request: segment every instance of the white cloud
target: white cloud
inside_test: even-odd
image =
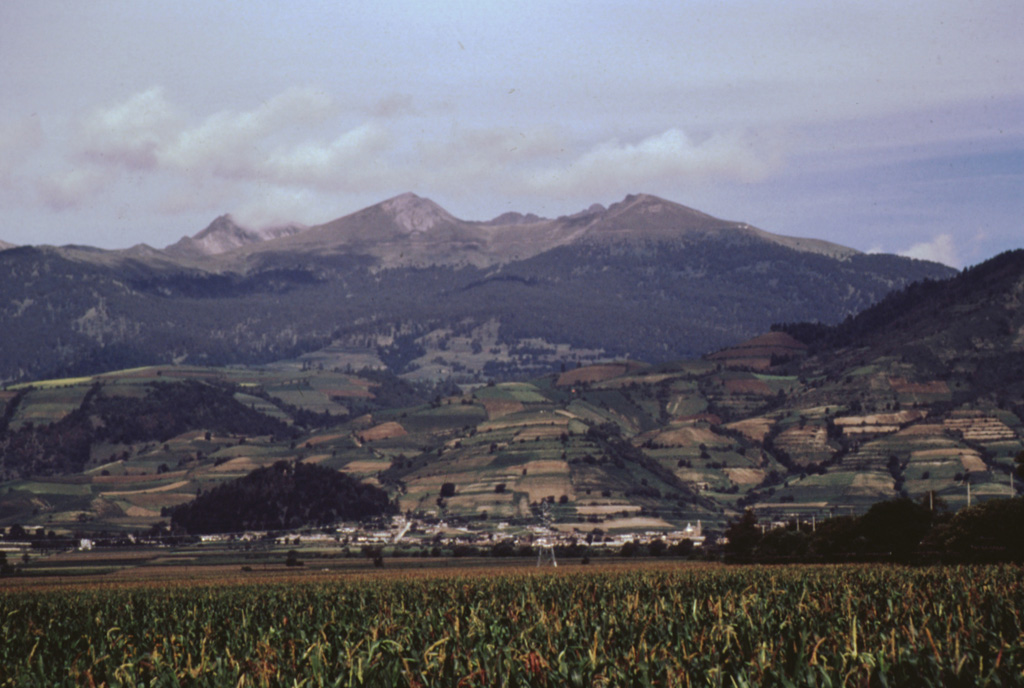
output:
[[[710,180],[753,181],[762,179],[775,168],[775,155],[767,155],[736,134],[712,136],[697,143],[679,128],[673,128],[633,144],[612,140],[597,145],[565,167],[543,170],[533,176],[529,183],[535,190],[562,193],[608,193],[628,189],[642,189],[668,181],[706,181]]]
[[[85,158],[100,164],[138,169],[153,168],[157,163],[158,150],[173,133],[179,124],[177,115],[159,87],[154,87],[134,95],[125,101],[106,108],[97,108],[88,115],[82,124],[81,152]]]
[[[200,125],[183,130],[159,149],[158,156],[160,165],[188,173],[210,172],[229,177],[248,177],[256,173],[281,137],[290,138],[312,126],[321,124],[333,111],[333,101],[324,93],[311,89],[291,89],[248,111],[222,111],[210,116]]]
[[[385,183],[388,171],[386,156],[392,145],[392,138],[384,127],[374,122],[369,122],[344,133],[329,143],[309,141],[299,145],[280,148],[258,163],[251,172],[257,177],[288,185],[308,185],[326,189],[343,189]]]
[[[319,213],[325,210],[321,207],[323,200],[321,195],[306,189],[285,189],[278,187],[270,187],[244,201],[241,206],[231,211],[234,218],[241,226],[256,229],[287,224],[305,219],[316,221],[326,221],[333,218],[327,216],[309,217],[310,213]]]
[[[70,171],[51,175],[39,180],[37,187],[41,199],[50,209],[60,211],[74,209],[84,204],[112,181],[111,175],[106,171],[100,168],[92,166],[83,166]]]
[[[937,262],[954,267],[960,267],[962,263],[951,235],[945,233],[937,236],[930,241],[916,244],[899,254],[908,257]]]

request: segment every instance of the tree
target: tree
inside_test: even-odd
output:
[[[960,510],[946,523],[936,526],[923,543],[925,547],[941,553],[945,560],[953,562],[1024,562],[1024,539],[1021,535],[1024,530],[1024,498],[991,499],[977,505]]]
[[[658,538],[651,541],[648,545],[648,553],[652,556],[656,556],[656,557],[664,555],[668,549],[668,546],[663,539]]]
[[[915,553],[921,540],[928,532],[931,526],[932,514],[927,508],[906,498],[875,503],[860,520],[859,525],[862,533],[877,553],[887,553],[898,559],[907,557]]]
[[[446,482],[441,485],[440,496],[442,498],[449,498],[455,495],[456,487],[454,483],[450,482]]]
[[[725,536],[728,542],[725,546],[727,558],[735,560],[745,560],[750,558],[761,539],[762,533],[757,524],[757,518],[752,509],[747,508],[737,521],[731,521],[725,532]]]
[[[1017,466],[1016,469],[1018,476],[1024,479],[1024,449],[1016,455],[1015,462]]]

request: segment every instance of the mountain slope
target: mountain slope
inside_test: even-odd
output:
[[[641,530],[678,527],[697,520],[720,525],[748,506],[769,520],[808,519],[864,511],[877,502],[903,496],[941,507],[1009,495],[1014,458],[1024,447],[1024,250],[1003,255],[949,279],[910,286],[837,326],[791,325],[698,359],[653,365],[623,361],[577,366],[525,380],[457,388],[447,383],[417,403],[386,374],[360,377],[316,365],[210,369],[171,365],[6,391],[0,425],[1,467],[11,479],[0,487],[0,522],[75,528],[82,519],[143,529],[199,492],[278,461],[308,461],[384,485],[401,510],[434,518],[532,523],[546,512],[566,529]],[[197,403],[174,403],[203,390],[209,412],[196,413]],[[113,411],[132,408],[151,409],[139,419]],[[389,393],[403,399],[400,407],[383,403]]]
[[[180,362],[214,365],[264,363],[314,354],[321,364],[337,367],[385,366],[397,373],[421,379],[451,378],[470,381],[552,370],[563,364],[625,356],[654,361],[705,354],[763,332],[774,322],[808,320],[835,323],[912,281],[947,276],[954,271],[941,265],[885,255],[866,255],[828,243],[780,237],[643,194],[556,220],[506,215],[507,223],[461,221],[428,200],[407,193],[327,224],[275,238],[258,237],[224,216],[175,249],[162,252],[142,246],[120,252],[79,247],[27,247],[0,252],[0,329],[13,334],[0,340],[0,380],[86,373],[132,365]]]

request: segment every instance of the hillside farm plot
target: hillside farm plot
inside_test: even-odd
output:
[[[858,473],[835,469],[822,474],[812,474],[801,477],[790,478],[783,486],[776,487],[774,495],[767,501],[773,504],[789,506],[795,504],[811,503],[823,505],[830,504],[839,508],[850,507],[861,507],[864,499],[864,488],[869,487],[872,493],[878,489],[885,489],[887,478],[889,492],[887,498],[892,496],[892,478],[886,474],[873,474],[871,482],[867,486],[858,477]]]
[[[778,434],[774,441],[775,446],[784,451],[789,457],[798,457],[792,462],[798,466],[805,466],[813,463],[828,462],[836,453],[839,448],[831,443],[826,425],[821,424],[808,424],[802,425],[795,423]]]
[[[249,407],[263,414],[288,423],[292,420],[290,416],[283,411],[275,404],[264,398],[240,392],[235,394],[235,399],[244,405]]]
[[[411,434],[430,433],[461,428],[465,426],[475,426],[486,419],[486,412],[481,406],[473,405],[464,405],[460,403],[452,403],[434,407],[420,407],[407,413],[397,421]]]
[[[517,401],[523,404],[540,403],[549,403],[549,399],[541,393],[534,384],[523,382],[501,383],[496,385],[479,388],[474,391],[473,396],[480,400],[491,399],[503,399]]]
[[[17,429],[28,423],[35,425],[45,425],[58,421],[79,407],[89,390],[89,386],[84,383],[74,385],[50,385],[29,391],[18,406],[10,423],[11,429]]]

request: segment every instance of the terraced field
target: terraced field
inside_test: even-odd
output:
[[[1014,456],[1024,448],[1024,424],[1008,405],[984,401],[952,407],[949,385],[943,381],[913,379],[907,363],[888,355],[850,367],[844,375],[789,374],[781,367],[747,365],[751,355],[780,355],[763,342],[737,353],[657,366],[622,361],[579,368],[526,381],[492,383],[458,390],[452,387],[415,405],[373,407],[380,381],[305,365],[255,369],[170,366],[138,369],[5,391],[1,398],[16,406],[8,424],[12,430],[54,422],[74,412],[97,383],[105,396],[141,401],[155,384],[194,381],[231,384],[236,402],[289,428],[276,436],[217,432],[198,426],[160,441],[96,442],[81,474],[12,479],[0,487],[0,526],[19,524],[74,532],[80,528],[141,530],[166,522],[169,510],[218,485],[280,460],[313,462],[388,488],[400,509],[439,519],[535,521],[542,505],[557,505],[556,518],[567,528],[616,530],[630,517],[669,530],[699,520],[720,528],[746,506],[783,518],[862,512],[875,502],[900,496],[941,501],[953,509],[966,504],[969,483],[972,500],[1009,495]]]

